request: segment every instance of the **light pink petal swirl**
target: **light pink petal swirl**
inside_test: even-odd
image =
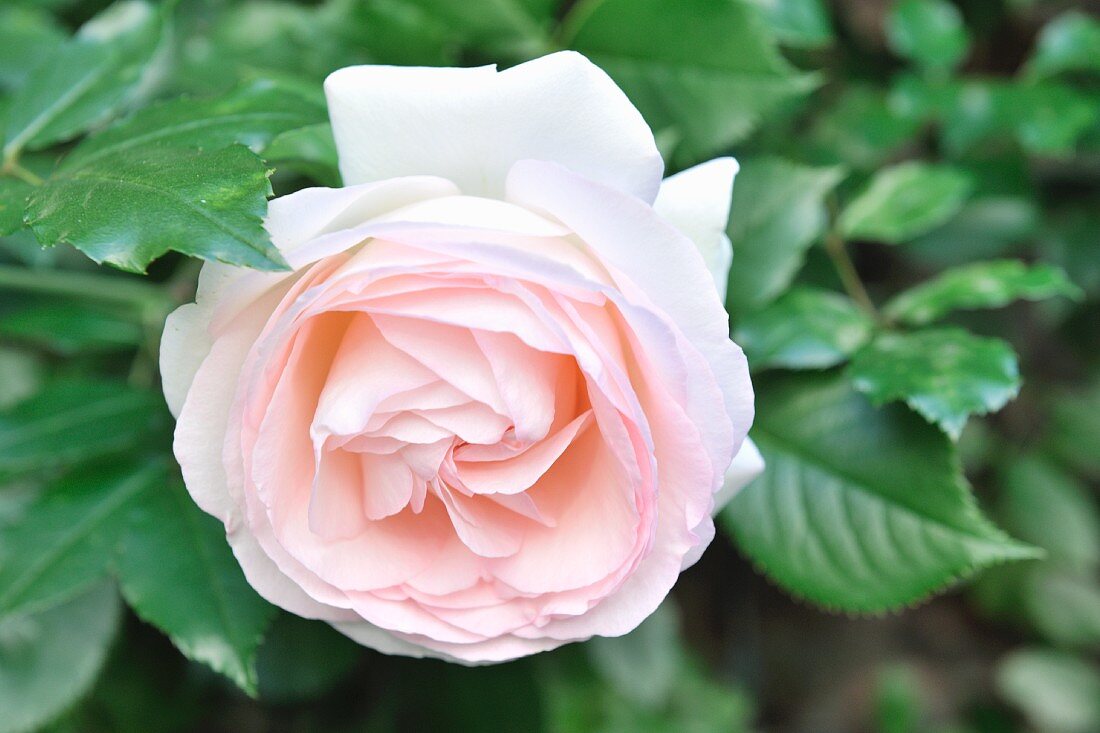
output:
[[[567,148],[582,127],[547,138],[519,133],[476,173],[455,174],[469,150],[413,169],[394,170],[395,159],[360,151],[343,162],[359,177],[389,176],[341,189],[308,189],[273,201],[266,225],[294,272],[260,273],[207,264],[195,302],[174,312],[165,327],[162,356],[166,398],[178,418],[174,449],[194,501],[221,520],[248,580],[268,600],[302,616],[327,620],[352,638],[381,651],[478,663],[509,659],[595,635],[626,634],[652,612],[712,537],[716,494],[730,494],[759,471],[759,453],[744,439],[752,419],[752,390],[743,354],[731,340],[715,280],[723,282],[720,225],[736,165],[723,163],[691,174],[660,196],[661,216],[653,209],[652,160],[632,114],[621,109],[631,134],[600,163]],[[563,99],[585,98],[611,83],[576,56],[531,68],[532,74],[581,73],[581,87],[554,86]],[[456,75],[456,83],[491,101],[514,89],[520,76],[480,71]],[[728,181],[714,218],[677,198],[705,181]],[[361,70],[352,76],[383,80],[375,97],[403,105],[402,72]],[[337,108],[338,139],[358,124],[353,104]],[[671,221],[681,214],[697,220],[695,227]],[[595,176],[586,164],[607,166]]]

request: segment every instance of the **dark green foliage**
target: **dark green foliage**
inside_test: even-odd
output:
[[[1100,499],[1100,177],[1100,20],[1074,3],[820,0],[174,0],[5,0],[0,8],[0,732],[303,731],[501,730],[562,732],[867,730],[882,733],[1091,733],[1100,728]],[[748,353],[756,394],[755,439],[768,469],[721,513],[717,543],[679,586],[684,636],[671,601],[634,633],[488,669],[391,659],[364,650],[322,623],[279,615],[248,586],[227,544],[223,527],[192,504],[171,455],[171,422],[156,384],[157,338],[166,313],[192,297],[199,259],[276,271],[287,266],[261,226],[270,195],[341,182],[321,84],[330,70],[354,64],[509,66],[563,47],[585,52],[617,81],[653,127],[670,173],[725,153],[740,159],[727,232],[735,249],[727,296],[732,335]],[[912,606],[972,576],[967,595],[939,601],[902,632],[907,616],[867,621],[826,619],[816,607],[862,615]],[[814,607],[795,608],[748,567]]]

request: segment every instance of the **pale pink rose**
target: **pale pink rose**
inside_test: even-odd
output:
[[[346,635],[379,651],[476,663],[510,659],[595,635],[624,635],[651,613],[712,538],[717,499],[749,481],[763,465],[746,435],[753,415],[753,395],[743,354],[730,340],[721,296],[731,255],[725,229],[736,162],[721,158],[661,182],[662,162],[649,128],[610,78],[580,55],[562,52],[507,70],[352,67],[330,75],[326,88],[346,188],[311,188],[272,201],[266,227],[294,272],[272,274],[207,263],[195,301],[172,313],[165,327],[161,360],[167,402],[178,418],[174,449],[198,506],[225,522],[229,541],[251,584],[271,602],[302,616],[326,620]]]

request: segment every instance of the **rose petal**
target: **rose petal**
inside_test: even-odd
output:
[[[720,299],[724,302],[733,252],[726,230],[729,219],[732,189],[738,165],[732,157],[715,159],[680,172],[664,180],[653,206],[654,210],[688,237],[696,245],[713,277]]]
[[[343,176],[347,185],[411,175],[436,175],[455,182],[464,193],[500,199],[511,164],[526,158],[555,161],[591,178],[650,202],[657,193],[663,165],[651,132],[638,112],[604,72],[574,51],[552,54],[497,73],[494,67],[455,69],[360,66],[337,70],[324,82]]]

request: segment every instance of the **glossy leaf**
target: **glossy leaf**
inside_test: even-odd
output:
[[[269,193],[268,170],[261,159],[242,145],[213,150],[151,147],[134,147],[107,157],[89,159],[88,164],[66,170],[32,192],[26,219],[43,245],[71,244],[97,262],[105,262],[125,270],[140,272],[153,260],[171,250],[201,258],[268,270],[286,269],[286,264],[261,225]]]
[[[1029,265],[1016,259],[975,263],[951,269],[932,279],[900,294],[886,304],[884,312],[892,319],[914,325],[923,325],[940,319],[954,311],[984,308],[1000,308],[1018,299],[1037,301],[1058,296],[1080,298],[1081,292],[1060,268],[1043,264]]]
[[[7,236],[23,227],[23,214],[27,197],[32,189],[31,185],[17,179],[0,177],[0,236]]]
[[[128,525],[130,513],[147,491],[162,489],[166,474],[164,466],[155,464],[141,466],[131,461],[116,461],[111,464],[83,468],[70,474],[48,490],[35,502],[28,507],[25,518],[4,530],[4,541],[0,551],[0,617],[19,612],[32,612],[67,600],[99,580],[107,573],[117,547]]]
[[[850,202],[841,215],[839,222],[842,233],[850,239],[871,240],[894,244],[903,243],[947,221],[959,210],[968,197],[971,187],[970,179],[964,172],[948,167],[916,162],[909,162],[880,170],[856,198]]]
[[[160,395],[146,390],[138,390],[117,381],[60,380],[49,384],[33,396],[0,414],[0,475],[63,466],[124,450],[133,446],[165,424],[166,413]]]
[[[835,168],[812,168],[777,159],[745,160],[734,188],[729,233],[736,263],[730,273],[727,301],[733,313],[744,313],[760,307],[773,300],[786,289],[802,264],[807,249],[823,234],[827,220],[824,199],[843,177],[842,170]]]
[[[788,46],[800,48],[820,48],[833,43],[834,35],[829,16],[829,12],[823,0],[756,0],[766,19],[782,43]]]
[[[753,369],[772,367],[800,369],[816,369],[829,367],[843,362],[870,338],[874,324],[872,319],[847,297],[829,291],[803,287],[793,289],[762,310],[748,314],[738,323],[733,339],[743,347]]]
[[[112,76],[118,58],[111,48],[101,44],[75,41],[66,45],[48,62],[35,71],[12,101],[6,124],[2,150],[3,158],[14,158],[26,147],[42,147],[76,134],[105,118],[117,103],[124,90],[114,86]]]
[[[320,123],[286,131],[274,138],[263,151],[263,157],[276,166],[276,170],[280,171],[286,168],[307,175],[323,185],[339,187],[341,179],[338,167],[337,151],[331,125],[327,123]]]
[[[62,170],[69,170],[116,158],[135,148],[172,147],[217,149],[239,142],[258,153],[280,133],[324,121],[327,115],[324,107],[273,81],[260,80],[222,96],[209,99],[182,98],[150,106],[86,140],[64,159]]]
[[[998,339],[974,336],[963,329],[946,328],[925,330],[907,334],[883,333],[855,355],[849,368],[849,374],[856,388],[870,397],[877,405],[900,399],[957,441],[969,416],[997,411],[1018,394],[1020,381],[1016,356],[1010,345]]]
[[[51,55],[65,40],[64,34],[49,14],[35,8],[11,6],[0,8],[0,89],[14,89],[22,85],[31,71]]]
[[[656,131],[673,128],[682,141],[683,157],[694,162],[746,137],[759,124],[761,116],[808,91],[815,81],[797,73],[779,53],[775,37],[756,6],[746,0],[683,0],[674,4],[661,0],[589,0],[576,4],[565,22],[567,45],[587,55],[617,81]]]
[[[1012,540],[981,515],[961,473],[953,446],[940,432],[899,406],[876,409],[835,373],[828,376],[793,375],[757,380],[757,412],[752,434],[768,465],[761,477],[740,492],[722,514],[737,543],[765,573],[795,595],[831,608],[862,612],[880,611],[911,604],[979,569],[1002,562],[1036,557],[1037,550]]]
[[[256,692],[255,654],[275,609],[257,595],[246,580],[227,543],[223,524],[199,510],[180,483],[172,481],[145,495],[131,515],[132,525],[124,540],[118,563],[119,580],[124,597],[139,616],[163,630],[183,653],[226,675],[252,695]]]
[[[36,150],[73,137],[105,121],[122,109],[139,88],[161,41],[164,28],[159,13],[146,3],[133,1],[119,3],[85,26],[78,36],[64,44],[32,71],[11,101],[2,148],[4,160],[14,158],[24,149]]]
[[[892,9],[887,24],[887,34],[892,47],[898,54],[931,71],[946,72],[957,66],[965,57],[968,51],[969,39],[962,17],[957,8],[947,0],[899,0]]]
[[[0,618],[0,712],[0,733],[23,733],[38,729],[59,715],[90,690],[104,662],[119,625],[121,605],[113,583],[103,583],[64,603],[32,615]]]

